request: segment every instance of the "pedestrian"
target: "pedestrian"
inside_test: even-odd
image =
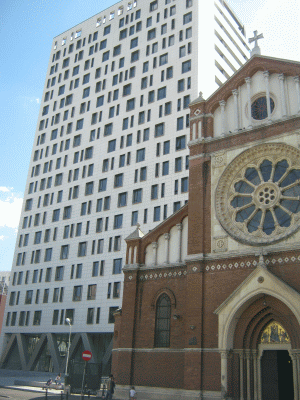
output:
[[[59,373],[56,378],[55,380],[56,388],[57,390],[57,386],[62,384],[61,383],[61,381],[60,383],[61,379],[61,373]]]
[[[135,388],[136,387],[132,386],[129,392],[129,394],[130,400],[136,400],[136,393]]]
[[[107,384],[106,400],[112,400],[112,396],[114,392],[115,382],[114,383],[114,378],[112,374],[110,374],[108,379]]]

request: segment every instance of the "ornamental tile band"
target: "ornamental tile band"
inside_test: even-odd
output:
[[[140,281],[145,280],[155,280],[165,278],[169,278],[182,277],[186,275],[188,273],[185,271],[173,271],[175,272],[171,272],[159,273],[160,274],[154,273],[155,274],[151,273],[150,275],[146,274],[142,274],[139,278]],[[130,280],[130,277],[129,278]]]

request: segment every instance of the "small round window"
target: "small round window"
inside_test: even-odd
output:
[[[258,98],[251,104],[251,115],[254,120],[262,120],[267,118],[268,117],[267,106],[267,100],[266,96],[262,96]],[[272,98],[270,96],[270,105],[271,113],[273,112],[275,105],[275,104]]]

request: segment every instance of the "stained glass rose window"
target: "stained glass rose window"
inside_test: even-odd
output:
[[[225,170],[220,179],[216,192],[216,206],[217,216],[224,229],[237,240],[251,245],[266,245],[279,241],[295,232],[300,226],[300,152],[294,147],[283,144],[268,144],[254,147],[238,156]]]

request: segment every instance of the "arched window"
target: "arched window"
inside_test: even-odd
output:
[[[166,294],[162,294],[159,298],[156,305],[156,310],[155,333],[155,347],[170,347],[170,327],[171,305],[170,298]]]

